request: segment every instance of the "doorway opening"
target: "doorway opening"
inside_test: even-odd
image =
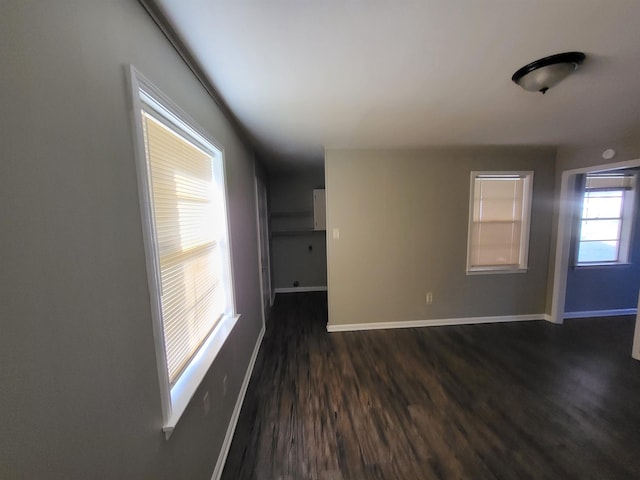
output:
[[[555,259],[553,278],[552,304],[549,319],[552,323],[562,324],[565,317],[565,307],[567,292],[567,282],[572,252],[572,235],[575,211],[575,192],[576,176],[589,173],[636,168],[640,167],[640,158],[629,161],[605,164],[564,171],[561,176],[560,205],[558,217]],[[634,358],[640,359],[640,314],[636,315],[636,332],[634,339],[633,354]],[[636,220],[639,212],[636,212]]]

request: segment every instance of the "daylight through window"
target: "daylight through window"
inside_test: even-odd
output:
[[[579,229],[579,236],[577,252],[577,261],[578,265],[621,263],[627,263],[633,213],[635,176],[631,175],[617,174],[593,174],[586,177]]]

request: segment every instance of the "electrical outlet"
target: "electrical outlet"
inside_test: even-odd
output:
[[[227,376],[225,375],[223,379],[223,396],[225,396],[226,398],[227,392]]]
[[[429,305],[433,303],[433,295],[430,291],[426,293],[426,304],[430,304]]]
[[[203,400],[203,407],[205,416],[207,416],[210,410],[210,402],[209,393],[208,391],[204,393]]]

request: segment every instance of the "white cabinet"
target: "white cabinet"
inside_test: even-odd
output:
[[[313,203],[314,225],[314,230],[322,231],[326,230],[326,213],[325,190],[323,189],[313,189]]]
[[[270,216],[271,222],[271,236],[282,236],[318,234],[326,231],[326,220],[325,189],[313,189],[313,210],[295,210],[271,212]],[[306,205],[310,205],[307,200]]]

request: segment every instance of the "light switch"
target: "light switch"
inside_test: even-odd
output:
[[[340,235],[339,230],[339,228],[333,228],[333,238],[334,240],[338,240]]]

